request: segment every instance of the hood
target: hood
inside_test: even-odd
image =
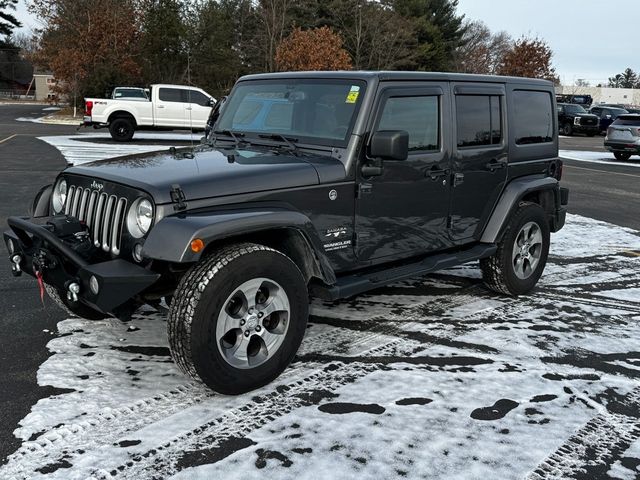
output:
[[[175,185],[179,185],[188,200],[193,200],[230,195],[315,185],[320,183],[342,181],[346,178],[344,166],[339,160],[328,156],[302,154],[298,156],[267,149],[225,149],[200,146],[191,154],[190,149],[171,150],[147,154],[134,155],[92,162],[69,168],[64,172],[122,184],[148,192],[158,204],[171,202],[170,189]]]

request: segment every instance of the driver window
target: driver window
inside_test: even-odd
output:
[[[403,130],[409,132],[409,151],[436,151],[440,149],[439,114],[439,96],[419,96],[391,97],[387,99],[384,105],[377,129],[378,131],[387,130]]]

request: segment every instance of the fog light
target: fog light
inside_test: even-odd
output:
[[[7,244],[8,250],[11,255],[15,252],[15,246],[12,239],[9,238],[7,242]]]
[[[136,243],[133,249],[133,257],[136,262],[141,262],[143,259],[142,249],[142,245],[138,243],[137,245]]]
[[[99,284],[97,279],[95,276],[91,276],[89,282],[90,289],[91,291],[94,295],[98,295],[99,291]]]

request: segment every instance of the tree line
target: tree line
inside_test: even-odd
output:
[[[516,40],[503,32],[493,33],[482,23],[467,20],[458,10],[458,0],[29,0],[29,9],[43,25],[28,42],[23,39],[27,53],[34,63],[53,72],[63,93],[85,96],[102,96],[115,85],[147,85],[153,83],[189,83],[200,86],[215,96],[224,95],[241,75],[282,70],[331,69],[448,71],[527,76],[558,80],[552,65],[552,50],[542,39],[522,37]]]

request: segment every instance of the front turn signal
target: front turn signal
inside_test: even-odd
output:
[[[192,240],[190,246],[191,246],[191,250],[195,253],[197,253],[201,252],[204,248],[204,241],[201,239],[197,238],[197,239]]]

